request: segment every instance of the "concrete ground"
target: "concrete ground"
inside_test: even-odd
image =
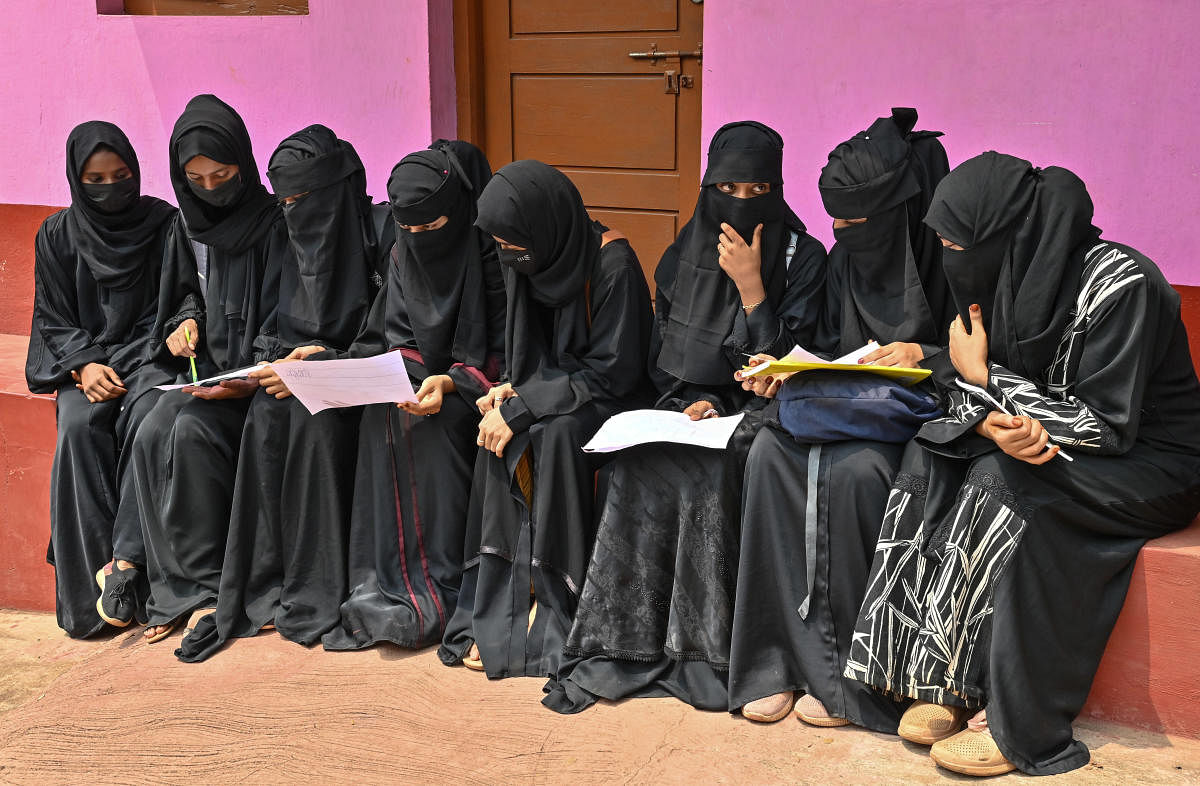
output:
[[[970,781],[938,770],[920,747],[854,728],[816,730],[791,719],[764,727],[725,714],[700,712],[670,698],[605,703],[576,716],[559,716],[540,706],[541,680],[513,679],[489,683],[481,674],[442,666],[431,649],[414,654],[389,646],[356,653],[328,653],[291,644],[273,633],[239,641],[204,664],[182,664],[172,654],[181,634],[153,646],[142,643],[139,628],[86,642],[71,641],[58,630],[53,615],[0,611],[0,783],[110,783],[317,782],[586,783],[779,783],[868,784]],[[1090,722],[1077,725],[1077,734],[1093,749],[1092,765],[1054,780],[1063,783],[1196,783],[1200,778],[1200,743]]]

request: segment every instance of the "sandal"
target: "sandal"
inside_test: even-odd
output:
[[[831,715],[820,700],[810,694],[804,694],[796,703],[794,712],[797,718],[808,725],[827,728],[831,728],[852,725],[850,720]]]
[[[149,631],[157,628],[159,631],[150,636],[143,636],[145,643],[150,644],[160,641],[166,638],[183,624],[186,618],[190,617],[190,613],[186,613],[161,625],[153,625],[147,626],[146,630]]]
[[[473,644],[462,660],[462,664],[469,669],[475,671],[483,672],[484,668],[477,644]]]

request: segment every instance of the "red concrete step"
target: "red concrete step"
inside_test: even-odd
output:
[[[0,607],[35,610],[54,610],[54,577],[52,568],[45,563],[49,532],[49,492],[50,472],[56,440],[54,395],[34,395],[25,387],[24,368],[28,337],[0,334],[0,469],[3,481],[0,511]]]

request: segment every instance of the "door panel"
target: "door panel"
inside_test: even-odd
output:
[[[482,120],[459,116],[462,127],[476,130],[476,139],[497,169],[515,159],[537,158],[563,170],[576,184],[593,216],[627,235],[649,275],[695,205],[700,173],[700,112],[701,66],[698,58],[677,55],[701,50],[703,5],[687,0],[608,0],[604,2],[565,2],[561,0],[482,0],[474,6],[478,24],[466,28],[479,31],[482,53],[471,78],[482,81],[481,97],[471,105],[476,112],[482,103]],[[652,53],[657,57],[633,58],[629,53]]]

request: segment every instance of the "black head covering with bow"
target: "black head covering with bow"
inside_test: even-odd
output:
[[[289,346],[314,343],[335,349],[347,349],[360,330],[373,294],[370,280],[376,252],[364,168],[353,146],[322,125],[312,125],[286,138],[272,154],[267,174],[274,190],[281,198],[299,197],[282,208],[296,265],[286,265],[281,272],[278,327],[280,339]]]
[[[681,380],[702,385],[728,385],[740,363],[725,347],[742,306],[737,287],[719,266],[717,246],[722,222],[730,224],[749,245],[757,225],[761,223],[761,275],[767,299],[774,309],[780,306],[787,284],[786,248],[790,230],[804,234],[805,226],[785,202],[782,185],[782,137],[766,125],[752,121],[728,123],[717,131],[709,146],[708,161],[695,211],[672,248],[678,249],[678,265],[660,265],[663,276],[656,275],[656,285],[672,305],[662,330],[662,345],[657,362],[660,369]],[[718,190],[718,182],[770,183],[771,191],[745,200]]]
[[[389,348],[402,344],[410,329],[429,374],[444,374],[455,361],[483,369],[488,355],[487,308],[483,258],[495,242],[475,227],[477,199],[493,175],[483,152],[467,142],[439,140],[430,148],[405,156],[392,171],[388,184],[388,196],[396,225],[413,226],[429,224],[446,215],[447,223],[438,229],[413,232],[398,228],[390,275],[396,277],[405,302],[403,310],[389,309],[384,329]]]
[[[509,266],[503,269],[507,297],[506,338],[506,368],[510,381],[517,386],[538,376],[545,366],[554,367],[570,373],[582,367],[578,359],[589,345],[588,283],[599,262],[602,234],[590,219],[578,190],[563,173],[539,161],[523,160],[502,167],[485,189],[479,200],[476,226],[489,234],[531,251],[536,265],[531,274],[519,273]],[[536,391],[524,392],[531,411],[544,411],[544,402],[529,399]]]
[[[240,253],[259,241],[274,221],[272,213],[278,209],[275,200],[262,185],[248,132],[242,118],[230,107],[215,96],[204,94],[192,98],[175,124],[170,141],[170,173],[172,184],[190,236],[197,241],[228,252]],[[240,171],[226,187],[236,192],[226,206],[218,207],[201,198],[185,173],[184,166],[196,156],[203,156],[224,164],[236,164]]]
[[[1030,380],[1042,378],[1072,320],[1085,254],[1101,233],[1092,223],[1093,204],[1083,182],[1070,171],[1055,166],[1039,170],[1023,159],[988,151],[959,165],[939,184],[924,222],[940,235],[965,250],[943,249],[943,264],[951,296],[965,324],[970,325],[969,305],[979,303],[988,337],[989,359]]]
[[[161,260],[152,260],[148,257],[163,226],[175,213],[175,208],[161,199],[141,195],[140,167],[135,151],[124,133],[115,125],[102,121],[89,121],[75,127],[68,137],[66,148],[66,167],[72,202],[62,222],[78,258],[85,263],[97,282],[108,289],[123,290],[136,285],[148,270],[156,273]],[[131,172],[131,177],[118,183],[101,185],[84,184],[81,178],[86,161],[100,149],[110,150],[120,157]]]
[[[944,345],[947,333],[947,289],[941,263],[941,246],[935,232],[922,222],[936,186],[949,170],[946,154],[938,138],[942,132],[912,131],[918,116],[914,109],[897,108],[833,150],[817,184],[827,212],[837,219],[868,218],[866,222],[834,229],[835,241],[848,258],[841,305],[840,352],[851,351],[873,339],[885,343],[900,341]]]

